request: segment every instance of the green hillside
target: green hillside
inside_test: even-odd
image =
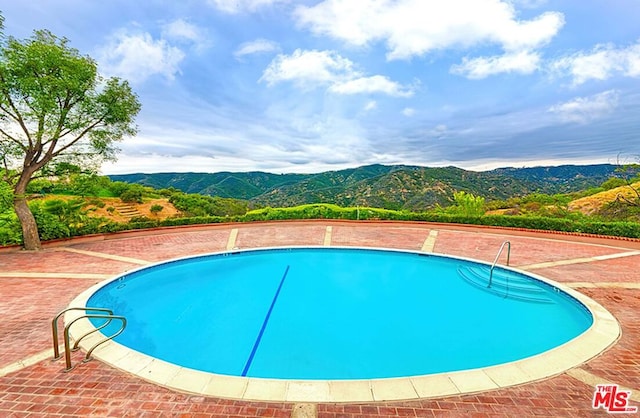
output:
[[[190,193],[248,200],[254,204],[273,207],[288,207],[297,205],[329,202],[343,206],[366,206],[390,209],[420,211],[451,203],[454,191],[463,191],[492,200],[537,193],[566,193],[596,186],[614,175],[616,166],[609,164],[596,165],[523,168],[504,168],[483,172],[465,170],[455,167],[444,167],[438,168],[398,165],[372,165],[337,171],[331,171],[314,174],[275,174],[260,172],[234,173],[229,172],[211,173],[163,173],[116,175],[110,176],[111,180],[142,184],[156,188],[174,188]]]

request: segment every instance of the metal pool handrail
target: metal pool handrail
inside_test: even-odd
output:
[[[53,318],[52,323],[53,348],[54,354],[53,361],[62,357],[59,351],[58,338],[58,329],[57,324],[60,317],[67,312],[75,310],[93,311],[100,312],[105,312],[109,314],[109,315],[113,315],[113,311],[111,309],[103,308],[81,307],[69,307],[60,312]],[[91,332],[94,332],[107,326],[111,321],[107,321],[104,325]],[[79,340],[90,334],[88,333],[81,337]]]
[[[87,318],[108,319],[107,324],[113,319],[119,320],[122,322],[122,326],[118,331],[95,344],[88,350],[83,362],[90,361],[92,352],[100,345],[111,340],[122,333],[126,327],[127,321],[125,317],[117,315],[86,314],[76,318],[67,325],[64,330],[64,343],[66,367],[64,371],[67,372],[73,369],[71,362],[71,356],[70,341],[69,330],[72,325],[79,320]],[[90,332],[81,337],[82,338],[92,332]]]
[[[490,273],[489,282],[487,287],[490,288],[492,284],[492,277],[494,269],[503,250],[506,244],[507,248],[507,260],[506,265],[508,266],[509,265],[510,255],[511,246],[510,241],[504,241],[501,246],[490,269]]]

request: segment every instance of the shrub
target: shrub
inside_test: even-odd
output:
[[[163,206],[158,204],[155,204],[150,207],[150,212],[154,215],[158,215],[158,213],[162,211],[164,208]]]
[[[19,222],[15,214],[11,213],[5,214],[0,214],[0,245],[11,245],[18,244],[22,242],[22,236],[21,227]]]
[[[122,202],[129,203],[143,203],[143,191],[141,185],[139,188],[135,187],[132,187],[122,192],[119,196]]]
[[[601,186],[604,190],[608,190],[619,187],[627,185],[627,181],[625,179],[617,177],[612,177],[607,180],[601,184]]]
[[[169,202],[173,204],[177,209],[187,214],[187,216],[227,216],[244,215],[248,209],[248,202],[236,199],[206,196],[195,194],[175,193],[170,197]]]
[[[38,230],[41,240],[46,241],[61,238],[66,238],[71,236],[71,232],[68,226],[61,222],[57,216],[45,212],[41,210],[37,210],[33,212],[38,226]]]
[[[43,211],[58,218],[61,223],[68,225],[84,221],[86,213],[83,209],[84,203],[83,199],[64,200],[60,199],[52,199],[50,200],[46,200],[41,206],[42,211]]]
[[[103,208],[107,205],[106,204],[103,200],[94,198],[89,200],[88,203],[90,205],[96,206],[98,208]]]

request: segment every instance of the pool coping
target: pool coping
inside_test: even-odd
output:
[[[621,332],[619,322],[604,307],[590,298],[562,284],[531,272],[502,265],[500,267],[531,277],[564,292],[585,306],[594,318],[590,328],[570,341],[545,352],[523,359],[498,365],[461,371],[406,377],[356,380],[292,380],[229,376],[200,371],[176,365],[144,354],[111,340],[101,345],[93,352],[93,357],[116,368],[158,385],[178,391],[201,395],[250,401],[335,403],[352,402],[376,402],[421,399],[473,393],[515,386],[555,376],[584,363],[603,352],[617,341]],[[348,247],[287,246],[283,247],[266,247],[216,252],[168,260],[135,269],[98,283],[84,291],[70,303],[69,307],[85,307],[88,300],[95,291],[107,284],[135,271],[182,259],[238,252],[294,248],[340,248],[394,251],[470,261],[486,265],[491,264],[478,260],[456,256],[390,248]],[[69,332],[73,340],[96,329],[87,318],[78,319]],[[101,334],[94,333],[81,340],[79,346],[86,352],[102,339]],[[65,324],[70,323],[83,315],[83,311],[70,311],[65,314]]]

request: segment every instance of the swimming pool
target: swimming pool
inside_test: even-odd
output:
[[[217,376],[247,379],[243,394],[251,381],[273,379],[314,384],[319,381],[340,382],[384,381],[456,373],[463,370],[487,370],[524,359],[534,359],[571,342],[593,328],[595,318],[584,300],[554,284],[512,269],[496,267],[491,288],[487,288],[488,266],[471,260],[420,253],[374,249],[320,248],[283,248],[240,251],[181,259],[130,272],[102,286],[87,298],[86,306],[107,307],[128,318],[129,325],[116,343],[155,359]],[[533,374],[525,368],[525,376]]]

